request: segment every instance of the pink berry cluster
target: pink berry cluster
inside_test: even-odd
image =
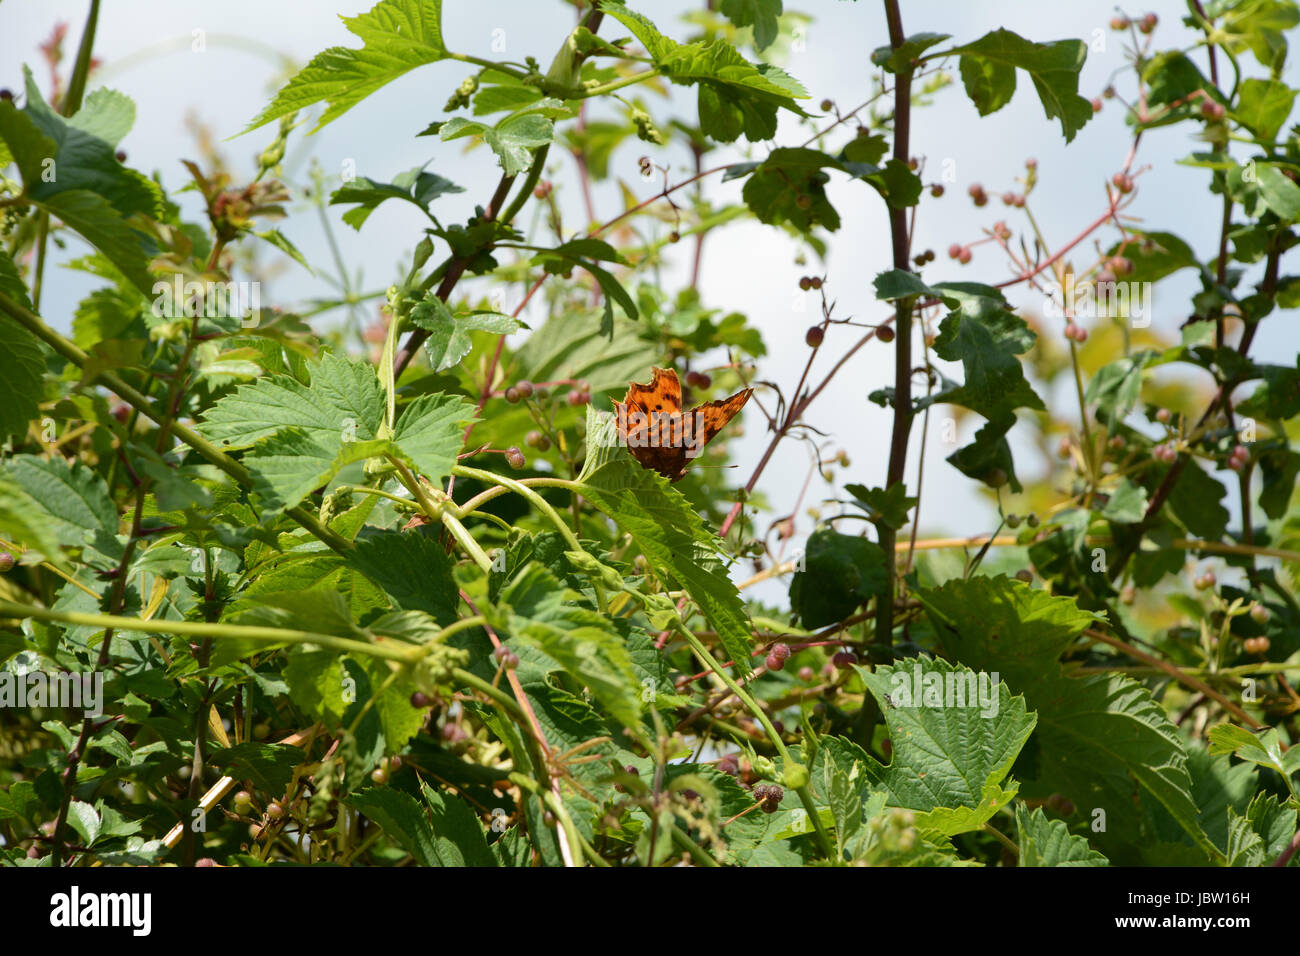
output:
[[[1227,466],[1234,471],[1241,471],[1249,463],[1250,457],[1249,449],[1245,445],[1236,444],[1230,453],[1227,460]]]

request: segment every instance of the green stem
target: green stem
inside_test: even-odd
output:
[[[0,615],[24,619],[28,618],[97,628],[182,636],[232,640],[242,639],[270,643],[316,644],[343,652],[359,653],[404,663],[415,663],[428,651],[425,645],[370,644],[357,640],[313,632],[269,627],[153,619],[147,620],[126,616],[60,611],[20,604],[0,599]]]
[[[704,662],[742,703],[762,726],[787,767],[796,763],[785,746],[784,742],[761,707],[726,671],[705,646],[690,630],[678,621],[677,628]],[[817,806],[809,787],[805,784],[795,789],[812,821],[823,852],[828,859],[835,860],[833,845],[817,810]]]

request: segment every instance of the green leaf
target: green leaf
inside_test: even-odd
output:
[[[445,548],[436,538],[417,531],[407,532],[376,532],[360,535],[347,556],[348,563],[383,588],[398,609],[423,611],[431,615],[444,627],[456,620],[459,595],[451,572],[452,564]]]
[[[359,441],[334,438],[322,444],[301,430],[294,428],[284,430],[260,443],[252,453],[245,456],[244,462],[252,473],[254,490],[263,498],[265,507],[272,510],[284,510],[295,506],[314,491],[326,485],[344,466],[384,456],[392,450],[392,443],[380,440]]]
[[[846,483],[845,487],[862,505],[868,513],[872,522],[896,530],[901,528],[908,522],[908,514],[919,499],[906,496],[906,486],[901,482],[897,482],[887,490],[879,488],[868,488],[860,484]]]
[[[922,588],[913,592],[927,612],[945,654],[978,671],[998,671],[1014,690],[1026,690],[1042,675],[1056,672],[1060,656],[1088,626],[1093,626],[1103,617],[1093,612],[1081,610],[1073,597],[1054,595],[1004,575],[992,577],[984,576],[954,579],[937,588]]]
[[[342,19],[347,29],[364,42],[362,48],[332,47],[318,54],[278,92],[273,100],[243,131],[248,132],[276,119],[321,102],[329,104],[314,129],[318,130],[344,113],[378,89],[417,67],[443,59],[447,54],[441,31],[441,0],[382,0],[367,13]]]
[[[982,117],[997,111],[1007,104],[1013,96],[1016,86],[1015,67],[1009,64],[978,56],[962,55],[959,60],[959,72],[967,94]]]
[[[996,674],[980,673],[939,660],[913,659],[869,670],[859,666],[854,668],[882,710],[893,746],[892,762],[885,768],[870,760],[866,767],[874,783],[890,791],[889,804],[934,815],[916,825],[937,829],[949,835],[977,828],[1015,795],[1015,787],[1000,787],[1035,726],[1036,717],[1026,709],[1024,697],[1014,697]],[[933,814],[934,810],[978,810],[975,814]]]
[[[721,0],[720,12],[739,28],[752,27],[755,49],[762,50],[773,44],[779,33],[779,21],[783,8],[782,0]]]
[[[1257,162],[1253,164],[1260,196],[1269,209],[1286,223],[1300,220],[1300,187],[1283,173],[1281,169],[1274,165]]]
[[[641,42],[660,71],[674,83],[698,86],[698,109],[701,128],[705,134],[721,142],[733,142],[743,133],[752,143],[770,139],[776,134],[778,110],[782,108],[806,116],[794,101],[808,95],[797,82],[778,68],[769,64],[751,64],[723,39],[679,44],[663,35],[649,19],[628,9],[622,2],[603,2],[600,9],[624,25]]]
[[[1148,501],[1146,490],[1126,477],[1122,477],[1109,496],[1101,515],[1111,521],[1122,523],[1137,523],[1145,517]]]
[[[1252,132],[1263,142],[1270,143],[1276,138],[1278,132],[1285,123],[1293,108],[1296,92],[1287,85],[1277,80],[1252,78],[1242,80],[1238,93],[1238,104],[1233,112],[1238,121]]]
[[[443,195],[465,192],[463,188],[444,178],[417,167],[393,177],[393,183],[380,183],[365,177],[354,178],[331,194],[330,205],[357,204],[356,208],[343,212],[343,221],[358,231],[378,205],[389,199],[399,199],[412,203],[429,215],[431,203]]]
[[[490,851],[477,816],[465,801],[451,794],[433,790],[425,781],[421,779],[421,793],[430,812],[437,853],[444,866],[467,866],[474,867],[497,866],[496,858]]]
[[[287,255],[314,275],[314,271],[301,252],[283,233],[276,229],[271,229],[253,233],[256,237],[265,241]]]
[[[439,126],[439,136],[444,141],[470,136],[481,137],[497,156],[504,173],[509,176],[515,176],[527,170],[533,162],[533,151],[550,143],[554,136],[554,119],[556,115],[569,116],[560,100],[547,98],[528,105],[518,112],[508,115],[493,126],[457,116]]]
[[[0,445],[12,436],[24,436],[30,422],[39,416],[39,403],[43,397],[43,386],[45,370],[45,354],[39,341],[32,333],[6,317],[0,320]],[[0,249],[0,291],[27,309],[31,310],[31,304],[13,261],[4,251]]]
[[[3,475],[14,483],[29,503],[19,527],[36,521],[64,547],[75,548],[93,546],[102,553],[116,556],[121,550],[115,539],[119,524],[118,515],[103,478],[81,462],[58,457],[48,459],[31,455],[18,455],[8,460],[3,469]]]
[[[310,363],[311,385],[305,385],[288,375],[267,376],[240,387],[220,400],[206,412],[200,430],[207,439],[226,448],[245,448],[287,429],[296,428],[325,446],[337,444],[345,432],[357,440],[373,439],[383,412],[384,400],[373,366],[325,352],[318,361]]]
[[[127,95],[111,89],[100,87],[87,94],[78,112],[67,120],[67,124],[115,148],[135,124],[136,113],[135,102]]]
[[[571,675],[587,687],[610,715],[626,727],[638,728],[641,721],[641,686],[623,638],[605,616],[577,605],[578,594],[566,588],[546,569],[533,562],[503,589],[498,603],[509,608],[509,632],[515,639],[527,641],[555,660]]]
[[[1243,817],[1230,807],[1227,811],[1228,820],[1227,865],[1254,867],[1270,865],[1286,850],[1296,831],[1297,812],[1294,807],[1282,804],[1274,794],[1259,793],[1252,800]]]
[[[474,404],[461,396],[442,393],[421,396],[405,407],[397,421],[393,440],[402,455],[415,465],[421,474],[435,483],[440,483],[449,475],[463,446],[465,429],[476,420]]]
[[[885,555],[880,546],[863,538],[842,534],[829,528],[818,528],[808,539],[803,557],[804,570],[794,573],[790,587],[790,604],[805,628],[814,629],[843,620],[872,598],[880,595],[889,584]]]
[[[1212,477],[1195,462],[1189,462],[1167,499],[1167,509],[1175,519],[1192,534],[1212,540],[1218,540],[1225,534],[1230,515],[1227,510],[1220,502],[1227,494],[1226,490],[1218,480]]]
[[[470,332],[479,331],[502,335],[510,334],[521,328],[521,323],[510,316],[494,312],[474,312],[453,314],[444,302],[431,292],[408,313],[412,324],[429,332],[425,345],[426,352],[435,371],[442,372],[457,365],[474,348]]]
[[[777,148],[757,167],[746,182],[742,192],[745,202],[760,221],[767,224],[789,223],[803,233],[820,224],[830,232],[839,229],[840,217],[827,198],[824,188],[829,179],[823,168],[845,169],[841,162],[821,151],[807,148]]]
[[[913,61],[918,59],[926,50],[949,38],[949,34],[923,32],[907,36],[897,50],[890,46],[877,47],[871,54],[871,62],[891,73],[912,72],[914,68]]]
[[[247,742],[228,748],[216,749],[209,758],[209,762],[215,767],[227,769],[228,775],[237,779],[250,781],[257,790],[277,796],[282,795],[293,776],[293,770],[307,759],[302,749],[291,745],[265,744]]]
[[[1294,747],[1284,751],[1276,728],[1270,727],[1257,734],[1232,724],[1220,724],[1208,730],[1209,750],[1212,755],[1233,754],[1239,758],[1274,771],[1281,775],[1291,791],[1295,793],[1295,781],[1291,780],[1292,775],[1300,771],[1300,750]]]
[[[1087,55],[1087,46],[1082,40],[1063,40],[1050,43],[1035,43],[1005,29],[999,29],[970,44],[932,55],[961,54],[960,69],[967,92],[983,116],[1008,103],[1014,90],[1015,76],[1007,70],[1020,69],[1029,74],[1048,118],[1058,118],[1067,144],[1093,115],[1089,101],[1078,94],[1079,74]]]
[[[634,543],[657,573],[670,576],[685,588],[718,635],[739,674],[749,674],[753,634],[742,602],[724,567],[714,556],[718,541],[705,527],[693,507],[663,478],[623,456],[606,464],[583,479],[583,496],[633,538]]]
[[[1030,812],[1024,802],[1017,802],[1015,809],[1019,854],[1017,865],[1021,867],[1079,867],[1108,866],[1109,862],[1104,855],[1093,849],[1084,837],[1071,834],[1065,821],[1048,819],[1041,807]]]
[[[101,824],[100,815],[92,805],[79,800],[74,800],[69,804],[67,822],[80,836],[82,845],[86,847],[92,847],[99,837]]]
[[[1030,780],[1026,775],[1025,788],[1043,797],[1058,791],[1080,807],[1103,809],[1110,829],[1096,839],[1113,860],[1117,852],[1130,852],[1137,828],[1133,813],[1134,781],[1161,803],[1202,850],[1214,858],[1219,854],[1198,823],[1199,812],[1190,795],[1191,783],[1186,766],[1186,752],[1178,731],[1144,686],[1127,677],[1096,675],[1082,679],[1069,679],[1057,673],[1023,687],[1031,704],[1039,709],[1037,774]]]

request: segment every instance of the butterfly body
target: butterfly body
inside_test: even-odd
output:
[[[624,402],[614,401],[619,436],[635,459],[645,468],[655,471],[675,483],[684,477],[690,462],[701,453],[704,447],[742,408],[752,393],[752,389],[746,389],[727,398],[704,403],[688,411],[683,411],[681,387],[676,373],[673,369],[654,368],[650,385],[630,384]]]

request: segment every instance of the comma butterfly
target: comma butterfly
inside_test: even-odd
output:
[[[652,381],[648,386],[630,383],[624,402],[614,401],[619,436],[635,459],[645,468],[655,471],[674,482],[684,478],[689,461],[700,455],[704,447],[743,407],[753,392],[751,387],[724,399],[706,402],[683,414],[681,386],[676,372],[672,369],[654,368]]]

